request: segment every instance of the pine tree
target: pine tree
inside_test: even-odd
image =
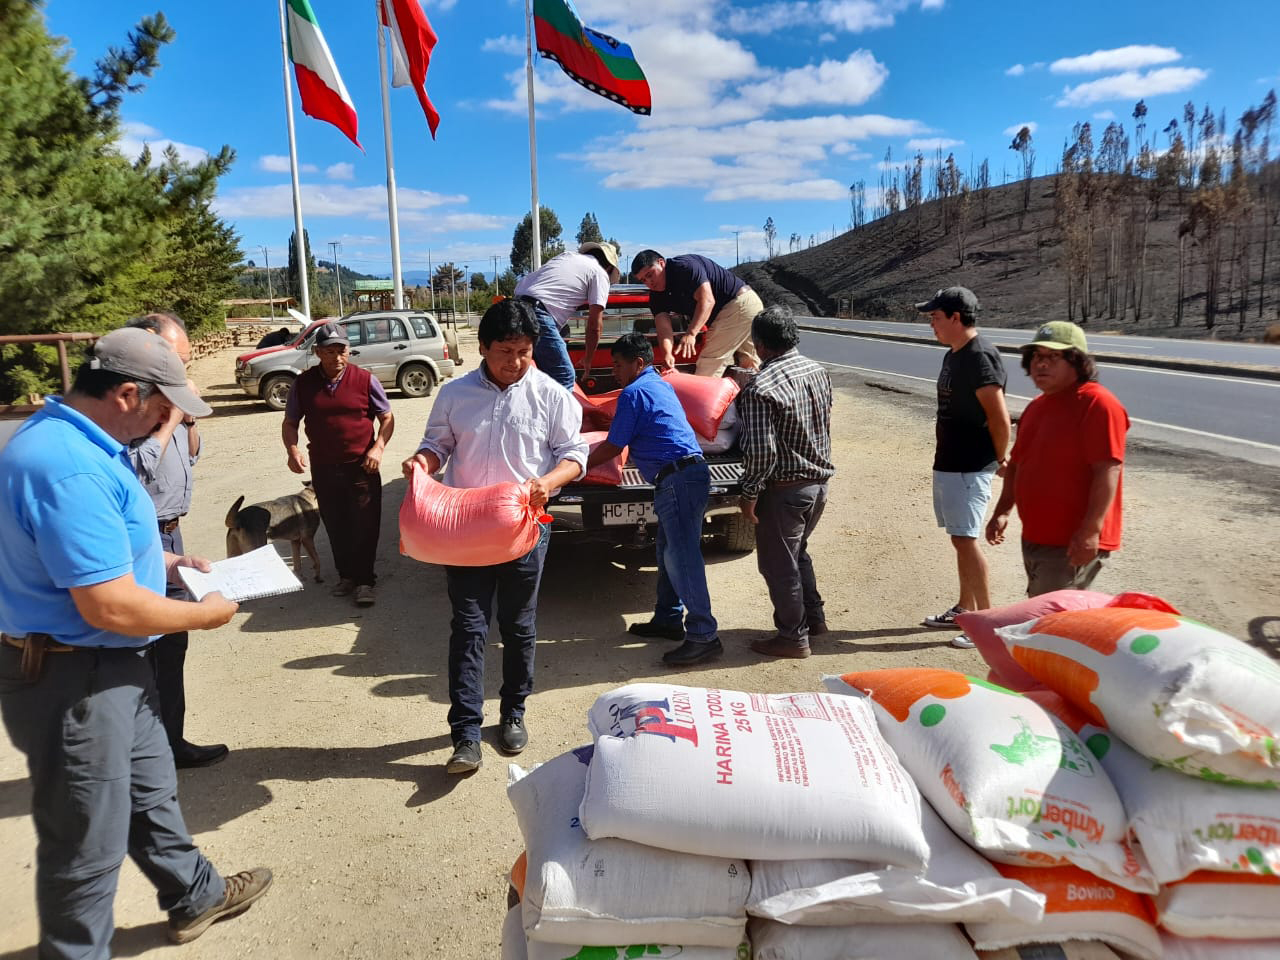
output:
[[[298,273],[296,231],[290,234],[288,245],[288,264],[286,273],[288,288],[292,296],[301,303],[301,281]],[[317,289],[316,280],[316,264],[313,251],[309,237],[309,233],[304,227],[303,236],[303,241],[306,251],[306,278],[309,291]]]
[[[511,256],[511,267],[518,277],[530,272],[533,263],[532,222],[532,214],[526,214],[513,233]],[[540,206],[539,223],[542,263],[564,251],[564,245],[561,239],[562,227],[556,213],[547,206]]]
[[[604,238],[596,218],[592,212],[587,212],[582,219],[576,237],[579,246],[589,242],[603,242]]]

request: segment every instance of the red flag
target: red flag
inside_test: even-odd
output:
[[[439,123],[439,115],[425,91],[425,79],[431,56],[437,37],[420,5],[418,0],[382,0],[382,20],[389,28],[393,41],[393,87],[412,86],[425,114],[433,140]]]

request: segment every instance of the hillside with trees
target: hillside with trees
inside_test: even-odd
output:
[[[1014,182],[992,187],[987,160],[972,174],[961,173],[951,155],[927,163],[920,153],[898,168],[888,155],[876,210],[867,211],[865,182],[850,187],[851,229],[825,243],[801,249],[793,233],[790,252],[736,268],[768,302],[785,302],[808,314],[917,320],[913,305],[941,287],[956,284],[971,287],[982,301],[984,323],[1025,328],[1050,320],[1070,319],[1089,329],[1187,337],[1259,339],[1280,319],[1280,267],[1275,248],[1280,236],[1280,162],[1271,156],[1271,133],[1277,112],[1273,91],[1229,128],[1225,114],[1188,103],[1181,114],[1152,134],[1143,102],[1134,107],[1132,137],[1115,121],[1096,139],[1090,123],[1076,124],[1052,175],[1034,177],[1036,144],[1025,127],[1011,142],[1020,174]],[[771,217],[765,234],[777,234]]]

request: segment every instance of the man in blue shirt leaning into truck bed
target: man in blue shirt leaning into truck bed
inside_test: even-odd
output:
[[[654,506],[658,521],[656,548],[658,571],[657,600],[651,621],[632,624],[628,629],[635,635],[685,640],[680,647],[663,655],[664,664],[684,667],[717,657],[723,652],[711,606],[700,542],[705,512],[710,493],[710,473],[694,433],[672,387],[654,370],[652,346],[642,334],[632,333],[619,337],[612,347],[613,374],[623,387],[607,438],[588,458],[588,469],[616,457],[626,447],[645,481],[654,484]]]

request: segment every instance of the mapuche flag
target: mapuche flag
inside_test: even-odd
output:
[[[286,20],[289,58],[293,64],[303,111],[309,116],[333,124],[361,149],[357,136],[358,121],[353,103],[344,85],[310,4],[308,0],[286,0]]]
[[[558,63],[568,76],[591,91],[621,104],[636,113],[647,115],[651,113],[651,96],[647,81],[629,46],[609,36],[584,26],[569,0],[534,0],[533,10],[537,49],[541,55]]]

